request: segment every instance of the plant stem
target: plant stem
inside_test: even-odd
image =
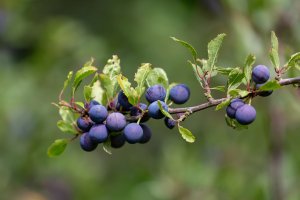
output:
[[[215,99],[211,98],[209,101],[195,106],[178,108],[169,108],[168,111],[171,114],[182,113],[191,112],[190,115],[196,112],[212,107],[214,107],[225,101],[229,99],[231,97],[224,97],[226,98]],[[300,84],[300,75],[299,77],[282,79],[279,82],[280,85],[283,86],[294,84]],[[255,90],[251,92],[246,96],[242,99],[249,97],[253,98],[259,94],[261,92],[259,91],[255,91]],[[136,121],[142,116],[129,116],[125,118],[128,121]],[[238,97],[236,98],[240,98],[242,97]]]
[[[208,108],[213,107],[218,105],[224,101],[228,100],[228,98],[223,98],[219,99],[212,99],[209,101],[205,103],[190,107],[176,108],[169,108],[168,112],[171,114],[179,113],[183,113],[189,110],[190,110],[194,113]],[[294,84],[300,84],[300,75],[299,77],[282,79],[279,82],[280,85],[283,86]],[[249,92],[248,96],[244,97],[245,98],[249,96],[251,96],[253,97],[260,93],[258,91],[254,91],[250,93]]]

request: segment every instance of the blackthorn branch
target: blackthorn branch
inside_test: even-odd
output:
[[[73,71],[69,72],[62,90],[59,95],[59,103],[52,103],[58,107],[62,119],[57,122],[58,128],[63,132],[74,134],[72,138],[55,140],[48,150],[48,156],[57,156],[63,152],[68,143],[80,136],[80,146],[85,151],[94,151],[99,144],[103,144],[103,148],[106,152],[111,153],[110,148],[121,148],[125,143],[132,144],[145,144],[151,139],[152,133],[150,128],[145,124],[149,119],[156,120],[163,119],[167,128],[172,129],[176,126],[183,139],[191,143],[195,141],[195,136],[180,124],[194,113],[212,107],[216,107],[216,111],[226,106],[225,120],[227,125],[235,129],[244,129],[256,119],[256,110],[251,104],[253,98],[258,96],[265,97],[270,96],[274,90],[289,85],[300,86],[300,77],[282,79],[283,75],[291,68],[300,69],[300,52],[293,55],[282,68],[280,64],[278,52],[277,36],[272,32],[271,37],[272,45],[270,56],[277,77],[270,78],[270,70],[268,66],[259,64],[254,67],[255,57],[251,54],[247,57],[243,67],[230,68],[220,67],[216,65],[219,49],[226,34],[221,34],[208,43],[208,59],[198,59],[196,50],[188,43],[172,37],[172,39],[188,48],[192,52],[193,62],[189,61],[197,79],[203,89],[203,94],[208,101],[198,105],[188,107],[172,108],[173,103],[180,105],[188,102],[190,95],[190,88],[184,83],[177,84],[169,82],[166,72],[160,68],[154,68],[148,63],[142,63],[135,74],[134,79],[136,86],[135,88],[121,72],[120,60],[116,55],[109,59],[101,72],[93,64],[93,59],[76,72],[73,79]],[[84,86],[83,90],[84,102],[75,101],[75,93],[83,81],[89,76],[95,74],[89,84]],[[227,83],[221,86],[211,87],[213,77],[219,75],[227,75]],[[68,86],[72,82],[70,101],[63,100],[64,91]],[[215,99],[212,94],[213,89],[226,93],[224,98]],[[147,103],[143,102],[144,96]]]
[[[223,102],[231,98],[229,96],[228,98],[212,99],[209,101],[205,103],[200,104],[195,106],[179,108],[169,108],[168,111],[170,114],[183,113],[187,112],[188,111],[196,112],[212,107],[216,106]],[[300,85],[300,76],[298,77],[281,79],[278,83],[282,86],[298,84]],[[242,98],[246,98],[248,96],[255,96],[261,92],[263,91],[254,91],[252,92],[251,92],[246,96]],[[240,98],[242,97],[237,96],[236,98]]]

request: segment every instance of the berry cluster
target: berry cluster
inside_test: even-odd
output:
[[[240,124],[242,125],[246,125],[250,124],[255,120],[256,116],[256,111],[254,107],[250,105],[245,103],[242,99],[234,98],[236,99],[232,99],[226,110],[226,113],[229,118],[234,119]],[[266,66],[262,65],[257,65],[257,66],[253,68],[252,75],[252,80],[254,81],[255,85],[255,90],[260,90],[258,89],[262,86],[269,80],[270,76],[270,72],[268,68]],[[269,96],[273,91],[271,90],[269,91],[259,91],[257,94],[264,97]]]
[[[176,85],[170,89],[168,98],[166,98],[167,93],[166,89],[162,85],[158,85],[154,85],[148,88],[145,94],[145,97],[149,104],[139,103],[136,105],[132,105],[123,91],[120,91],[115,99],[108,103],[106,107],[102,105],[97,101],[93,100],[85,104],[85,112],[77,120],[77,126],[82,133],[80,137],[80,144],[82,149],[86,151],[93,151],[99,144],[110,140],[111,147],[116,148],[122,147],[126,142],[130,144],[141,143],[147,143],[151,138],[152,134],[150,129],[147,125],[143,124],[151,118],[156,119],[160,119],[164,118],[164,114],[161,111],[158,102],[158,100],[165,111],[168,111],[168,106],[164,101],[168,99],[177,104],[183,104],[190,98],[190,89],[184,84],[180,84]],[[175,120],[165,117],[165,123],[168,128],[172,129],[176,124]]]

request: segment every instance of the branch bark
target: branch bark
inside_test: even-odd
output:
[[[169,108],[168,111],[170,114],[183,113],[189,111],[193,112],[197,112],[208,108],[213,107],[218,105],[224,101],[228,100],[228,98],[222,98],[220,99],[213,99],[208,102],[194,106],[190,107],[176,108]],[[283,86],[295,84],[300,84],[300,75],[299,77],[282,79],[279,82],[280,85]],[[248,94],[251,95],[253,95],[253,93]]]

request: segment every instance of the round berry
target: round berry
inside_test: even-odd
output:
[[[138,106],[135,106],[131,107],[130,111],[130,115],[133,116],[138,116],[142,114],[142,111],[145,111],[147,109],[147,105],[143,103],[139,103]],[[144,122],[148,121],[149,119],[149,115],[146,113],[144,113],[142,119],[139,121],[143,123]]]
[[[117,132],[123,130],[126,125],[126,119],[124,115],[118,112],[114,112],[109,114],[106,120],[106,127],[107,127],[109,131]]]
[[[93,142],[97,143],[101,143],[106,141],[108,137],[108,131],[105,125],[101,124],[97,124],[95,125],[90,129],[89,134],[90,137]]]
[[[251,123],[255,120],[256,116],[256,112],[255,108],[250,105],[246,104],[237,109],[236,112],[235,117],[238,122],[243,125],[247,125]]]
[[[270,76],[270,72],[268,68],[266,66],[262,65],[257,65],[257,66],[253,68],[252,74],[252,78],[255,83],[260,84],[264,83],[268,80]]]
[[[139,124],[135,123],[131,123],[127,125],[124,130],[124,134],[125,138],[128,143],[133,144],[138,142],[142,139],[143,135],[143,130],[141,126]]]
[[[146,92],[145,96],[148,102],[151,103],[158,100],[164,101],[166,96],[166,90],[162,85],[156,84],[158,85],[154,85],[148,88]]]
[[[235,98],[237,99],[232,99],[230,105],[226,108],[226,112],[227,116],[231,118],[235,118],[236,110],[240,107],[244,105],[244,103],[241,99]]]
[[[187,85],[183,84],[178,84],[171,88],[169,98],[176,104],[183,104],[188,101],[188,100],[190,96],[190,90]]]
[[[156,102],[151,103],[148,108],[148,115],[153,118],[156,119],[162,119],[164,116],[162,112],[161,112],[159,108],[158,101],[154,101]],[[166,111],[168,111],[168,107],[167,104],[163,103],[165,102],[160,101],[161,104],[163,109]]]
[[[85,151],[89,151],[87,152],[95,150],[98,144],[92,141],[91,138],[90,138],[88,133],[83,133],[80,137],[80,144],[81,148]]]
[[[90,102],[85,104],[85,108],[88,110],[90,110],[90,108],[96,105],[100,105],[100,103],[99,102],[95,100],[91,100]]]
[[[92,126],[93,124],[88,117],[79,117],[77,120],[77,124],[78,128],[84,132],[88,132]]]
[[[258,94],[259,96],[266,97],[272,94],[273,92],[273,90],[270,90],[266,91],[260,91]],[[255,86],[257,90],[259,90],[261,86],[265,85],[263,84],[256,84],[256,86]]]
[[[226,111],[227,116],[230,118],[234,119],[235,117],[236,110],[229,106],[227,106]]]
[[[123,146],[124,145],[126,140],[125,139],[124,134],[120,134],[116,135],[111,135],[110,137],[111,143],[111,147],[115,148],[119,148]]]
[[[143,131],[143,135],[140,141],[138,142],[143,144],[146,143],[151,139],[152,133],[149,127],[148,126],[144,124],[140,124],[141,128],[142,126]]]
[[[169,129],[173,129],[176,125],[176,121],[167,117],[165,117],[164,120],[165,124]]]
[[[106,119],[108,114],[107,110],[104,106],[100,105],[95,105],[91,107],[88,113],[92,121],[96,123],[101,123]]]
[[[123,91],[120,91],[118,95],[118,102],[122,108],[122,109],[126,111],[130,109],[132,106],[132,104],[130,104],[127,97],[124,93]]]

